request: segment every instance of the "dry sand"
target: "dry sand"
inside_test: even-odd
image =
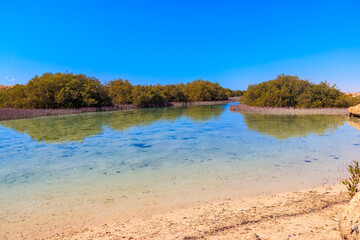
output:
[[[5,89],[13,87],[11,86],[0,85],[0,89]]]
[[[360,92],[357,92],[353,93],[345,93],[348,95],[352,95],[354,97],[359,97],[360,96]]]
[[[72,230],[62,227],[53,226],[52,235],[43,236],[44,226],[32,226],[32,233],[28,235],[25,231],[22,236],[23,239],[340,239],[338,228],[338,222],[343,208],[349,200],[343,185],[337,185],[296,192],[262,196],[211,203],[179,209],[164,213],[155,213],[148,217],[139,215],[137,218],[127,219],[118,218],[110,224],[88,224],[78,219],[78,226],[72,226]],[[18,239],[11,233],[11,229],[7,229],[6,233],[2,239]]]

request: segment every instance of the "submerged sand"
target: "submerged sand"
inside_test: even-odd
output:
[[[41,239],[340,239],[338,228],[339,220],[343,208],[349,200],[344,186],[338,184],[328,187],[316,188],[309,190],[239,199],[231,199],[219,202],[207,203],[197,206],[176,209],[168,212],[158,213],[154,212],[150,215],[144,215],[140,214],[136,217],[131,219],[119,216],[104,216],[97,221],[87,222],[75,218],[72,226],[65,226],[60,222],[54,226],[37,225],[29,226],[19,235],[19,229],[7,229],[2,232],[2,239]],[[106,218],[115,220],[105,224]],[[101,209],[92,209],[93,212]]]

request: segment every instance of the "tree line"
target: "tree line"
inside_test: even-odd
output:
[[[41,76],[35,76],[25,85],[18,84],[10,88],[0,90],[0,107],[5,108],[24,108],[37,109],[35,108],[50,109],[77,108],[90,107],[111,106],[116,105],[131,104],[139,106],[160,105],[172,102],[205,101],[225,100],[230,97],[243,95],[243,91],[234,91],[222,87],[217,83],[201,80],[196,80],[187,84],[151,85],[133,85],[127,80],[119,79],[103,84],[97,79],[83,74],[63,73],[46,73]]]
[[[249,106],[274,107],[320,108],[339,108],[352,106],[360,103],[360,99],[342,92],[334,85],[324,82],[317,84],[301,79],[297,76],[279,75],[276,79],[256,84],[250,85],[246,91],[235,91],[222,87],[217,83],[201,80],[196,80],[185,84],[153,85],[133,85],[127,80],[117,79],[104,84],[97,79],[83,74],[63,73],[46,73],[41,76],[35,76],[25,85],[18,84],[10,88],[0,89],[0,107],[4,108],[37,109],[59,109],[109,106],[131,104],[139,106],[149,106],[164,105],[170,102],[209,101],[225,100],[235,96],[243,96],[242,101]]]
[[[284,75],[280,75],[275,79],[257,84],[250,85],[244,95],[243,99],[244,103],[251,106],[272,107],[285,107],[308,108],[344,108],[359,104],[360,103],[360,99],[344,93],[337,89],[336,85],[331,85],[325,81],[318,84],[313,83],[307,80],[300,79],[296,76]]]

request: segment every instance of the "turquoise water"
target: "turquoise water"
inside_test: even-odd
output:
[[[74,215],[86,216],[82,210],[91,208],[111,212],[115,207],[119,214],[124,214],[128,211],[147,211],[153,208],[164,209],[168,207],[189,205],[200,202],[294,190],[338,182],[344,175],[346,165],[360,156],[360,131],[349,125],[349,119],[343,116],[332,116],[310,115],[301,116],[244,114],[229,111],[229,104],[214,106],[195,106],[180,108],[145,109],[113,112],[94,113],[78,115],[7,121],[0,122],[0,217],[6,219],[10,216],[27,216],[46,206],[47,215],[61,212],[65,216],[70,209]]]

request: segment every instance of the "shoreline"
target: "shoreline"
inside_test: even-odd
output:
[[[2,216],[5,224],[11,222],[16,223],[0,229],[0,239],[54,239],[58,240],[103,239],[181,239],[185,240],[194,239],[234,239],[257,240],[300,239],[340,239],[339,226],[339,221],[344,208],[350,200],[344,185],[337,183],[335,184],[301,190],[257,195],[252,197],[232,198],[197,203],[186,206],[180,206],[149,212],[138,213],[133,216],[118,214],[116,208],[106,213],[101,213],[96,207],[87,210],[98,213],[96,218],[85,219],[66,209],[61,213],[46,215],[47,207],[38,209],[29,219],[24,222],[24,217],[13,215],[10,220]],[[66,216],[67,221],[57,216]]]
[[[175,107],[197,106],[204,105],[218,105],[237,102],[237,99],[233,98],[229,98],[228,100],[214,101],[208,101],[186,102],[172,102],[164,104],[143,106],[129,105],[119,105],[108,107],[95,107],[72,109],[26,109],[4,108],[0,108],[0,121],[14,120],[18,119],[35,118],[40,117],[69,115],[86,113],[97,112],[116,111],[136,109],[149,108]]]
[[[284,115],[310,115],[308,114],[315,115],[349,115],[349,110],[346,108],[317,108],[311,109],[301,108],[297,108],[275,107],[257,107],[249,106],[245,104],[238,104],[240,105],[236,105],[230,106],[230,111],[235,112],[241,112],[252,113],[263,114]]]
[[[340,239],[338,228],[339,219],[345,205],[349,202],[349,198],[342,183],[329,186],[291,192],[257,196],[233,200],[229,199],[225,201],[204,203],[198,206],[183,208],[164,213],[154,214],[149,217],[141,217],[128,220],[118,219],[111,224],[100,224],[96,226],[88,226],[84,223],[79,230],[54,234],[46,239],[149,239],[247,239],[251,240],[260,239]]]
[[[258,170],[253,174],[241,166],[227,165],[220,161],[221,165],[215,165],[213,161],[206,162],[196,170],[195,165],[188,165],[189,172],[186,168],[177,175],[165,168],[163,173],[168,173],[168,178],[153,178],[154,181],[142,181],[152,186],[142,185],[132,179],[146,179],[144,173],[148,173],[148,176],[165,176],[158,171],[130,172],[131,178],[126,178],[125,171],[120,175],[113,166],[111,172],[105,172],[107,177],[100,181],[92,181],[88,177],[80,179],[84,185],[76,184],[76,178],[69,178],[65,185],[60,182],[59,186],[75,186],[71,188],[57,188],[53,181],[45,182],[50,184],[43,185],[39,184],[35,189],[38,194],[29,195],[26,191],[33,192],[29,185],[24,185],[24,191],[19,191],[15,188],[3,193],[12,197],[11,201],[1,201],[4,211],[0,212],[0,218],[6,223],[0,229],[0,235],[6,239],[264,239],[338,239],[338,220],[341,209],[349,200],[344,186],[340,184],[319,188],[309,188],[313,186],[324,186],[324,183],[337,183],[341,176],[335,180],[325,177],[335,172],[321,168],[321,172],[310,172],[305,169],[317,169],[317,159],[308,157],[299,160],[304,164],[296,165],[289,161],[294,168],[282,168],[285,174],[281,170],[276,170],[276,174],[270,174],[269,168],[279,169],[265,157],[269,166],[265,169],[270,181],[256,182],[264,176]],[[250,193],[252,188],[257,190],[273,183],[272,191],[262,191],[261,195],[255,194],[250,197],[245,196],[225,195],[227,188],[231,194],[239,189],[245,189],[245,193]],[[341,151],[336,151],[338,137],[333,141],[326,141],[328,146],[333,146],[332,151],[341,155],[328,155],[332,159],[342,159],[338,161],[330,160],[337,166],[350,157]],[[218,174],[209,181],[201,181],[198,177],[200,184],[183,176],[204,176],[203,169],[212,170],[204,164],[215,168]],[[199,187],[195,189],[183,188],[187,191],[178,191],[177,186],[181,183],[181,179],[188,179],[184,182]],[[285,188],[297,175],[301,176],[301,187]],[[308,146],[315,145],[310,141],[301,148],[297,148],[288,156],[297,159],[297,149],[310,151]],[[144,203],[144,211],[139,211],[131,208],[129,203],[139,206],[136,201]],[[139,187],[138,195],[134,194],[134,188],[125,188],[127,181]],[[221,199],[207,199],[202,197],[214,191]],[[322,181],[320,183],[311,181],[311,185],[305,185],[313,176]],[[192,196],[197,201],[184,202],[185,196]],[[228,171],[223,171],[220,166],[235,170],[233,175]],[[163,203],[152,210],[146,206],[154,206],[158,201]],[[240,119],[242,115],[230,113],[227,109],[227,113]],[[282,160],[277,154],[269,159]],[[160,182],[158,190],[153,186],[155,182]],[[166,193],[171,201],[164,202]],[[359,142],[351,142],[345,146],[352,146]],[[50,177],[55,180],[59,175],[54,174]],[[102,174],[102,167],[95,172]],[[342,175],[343,171],[337,171],[336,175]],[[288,181],[280,180],[288,175]],[[76,169],[76,174],[68,176],[75,176],[81,172]],[[69,158],[65,163],[75,162]],[[204,142],[202,137],[196,142]],[[20,182],[23,178],[13,178]],[[326,156],[333,152],[325,151]],[[11,176],[5,180],[11,182]],[[235,148],[229,144],[230,150]],[[207,150],[200,147],[199,151]],[[248,187],[242,188],[241,183]],[[258,169],[256,163],[253,169]],[[160,148],[161,152],[167,148]],[[293,192],[299,189],[308,189]],[[346,117],[336,116],[341,119]],[[227,181],[227,176],[232,181]],[[92,187],[80,187],[91,185]],[[95,114],[88,117],[93,118]],[[321,149],[320,145],[316,148]]]

